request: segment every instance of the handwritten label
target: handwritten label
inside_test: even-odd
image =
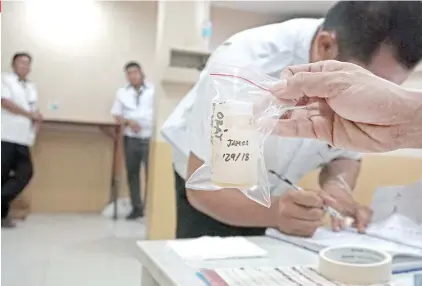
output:
[[[227,147],[236,146],[248,146],[248,141],[246,140],[247,141],[242,141],[238,140],[228,139]]]
[[[259,150],[258,141],[259,137],[253,119],[253,106],[251,103],[231,101],[225,102],[217,102],[213,103],[213,112],[211,121],[212,163],[211,161],[212,173],[212,181],[216,184],[225,187],[229,187],[248,188],[257,185],[258,177],[258,160]]]
[[[224,155],[223,153],[223,158],[224,158],[226,162],[233,161],[239,161],[237,160],[244,161],[248,161],[249,159],[250,154],[248,153],[225,153]]]
[[[224,131],[223,131],[222,127],[224,124],[224,113],[223,113],[220,111],[219,111],[212,115],[212,125],[213,129],[212,130],[213,134],[212,138],[216,138],[221,142]],[[213,110],[215,110],[216,106],[216,105],[214,102]]]

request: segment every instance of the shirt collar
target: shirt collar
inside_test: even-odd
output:
[[[143,86],[141,86],[140,91],[140,92],[144,92],[148,87],[148,86],[145,82]],[[134,90],[136,89],[131,85],[129,83],[126,87],[127,90],[133,89]]]
[[[310,56],[312,45],[312,43],[314,39],[316,34],[322,25],[324,21],[324,18],[317,19],[316,26],[314,21],[311,25],[311,26],[305,24],[302,28],[300,32],[299,39],[298,39],[301,44],[302,45],[298,45],[299,49],[304,61],[304,63],[309,63],[310,61]]]
[[[29,82],[28,79],[21,80],[17,74],[13,72],[11,74],[10,72],[10,77],[12,78],[18,82],[24,83],[28,83]]]

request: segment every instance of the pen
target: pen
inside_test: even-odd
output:
[[[281,180],[289,185],[294,189],[297,191],[304,191],[304,189],[299,186],[295,184],[285,177],[278,174],[274,171],[273,170],[269,170],[269,172],[275,175]],[[342,219],[344,219],[344,216],[340,213],[331,207],[326,207],[325,205],[324,210],[327,212],[332,216]]]
[[[212,286],[212,285],[204,275],[199,271],[198,272],[197,270],[196,275],[206,286]]]

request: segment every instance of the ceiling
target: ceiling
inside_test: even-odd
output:
[[[238,10],[243,10],[256,12],[261,13],[275,14],[284,15],[315,15],[322,16],[331,6],[331,5],[337,1],[216,1],[212,0],[212,6],[223,7]]]

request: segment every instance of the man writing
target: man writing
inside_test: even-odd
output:
[[[275,227],[288,234],[310,236],[320,226],[323,215],[324,194],[328,194],[341,203],[343,213],[354,218],[360,231],[364,230],[371,217],[369,210],[353,201],[350,195],[340,188],[337,179],[340,174],[352,190],[360,170],[360,154],[332,147],[320,141],[271,136],[266,142],[264,155],[272,190],[272,207],[266,208],[248,199],[236,189],[226,189],[210,192],[184,188],[184,180],[203,164],[204,155],[207,150],[203,150],[203,140],[208,140],[208,134],[203,134],[202,127],[208,119],[203,116],[205,108],[210,108],[212,98],[206,98],[204,70],[199,81],[176,109],[163,129],[163,133],[173,146],[180,159],[174,161],[176,179],[178,220],[177,231],[178,238],[208,235],[230,236],[237,235],[262,235],[267,227]],[[367,2],[341,1],[334,5],[323,20],[298,19],[245,31],[235,35],[219,47],[208,62],[234,62],[238,64],[254,66],[275,77],[287,66],[331,59],[353,62],[388,80],[399,84],[405,80],[422,55],[414,46],[420,44],[422,31],[419,27],[422,16],[419,2]],[[321,190],[306,192],[289,191],[289,186],[270,173],[277,173],[296,183],[303,175],[322,166],[319,179]],[[184,132],[187,139],[178,143]],[[188,154],[187,165],[182,153]],[[338,228],[340,222],[336,222],[333,227]]]

